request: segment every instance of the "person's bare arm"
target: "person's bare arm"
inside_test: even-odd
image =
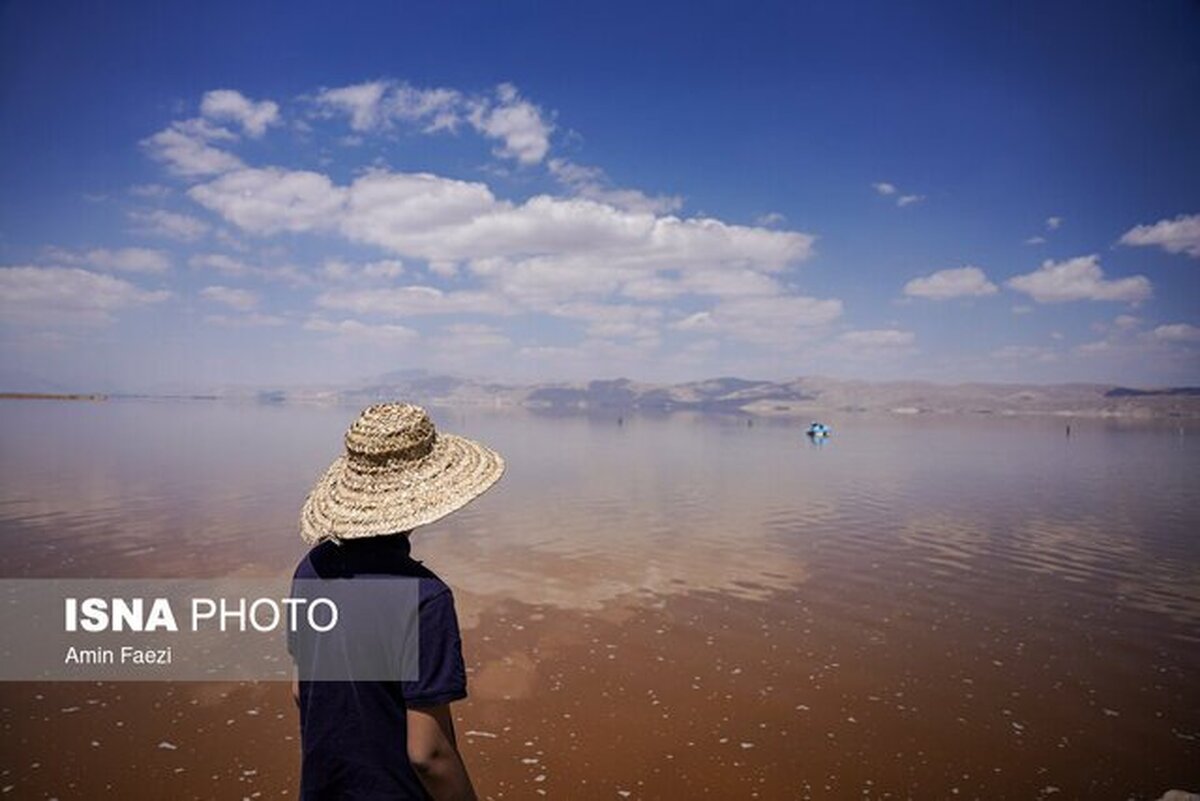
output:
[[[407,713],[407,738],[408,757],[417,775],[431,796],[437,801],[477,801],[477,797],[465,766],[457,749],[449,704],[420,708],[408,708]]]

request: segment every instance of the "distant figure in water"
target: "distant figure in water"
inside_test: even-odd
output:
[[[357,418],[345,435],[345,455],[335,460],[308,495],[300,520],[302,537],[312,548],[294,572],[297,580],[405,577],[418,581],[417,676],[413,681],[307,680],[315,666],[345,660],[346,651],[320,641],[292,656],[303,662],[292,685],[300,713],[302,758],[301,801],[345,799],[476,801],[477,796],[457,747],[450,704],[466,697],[466,673],[453,595],[438,576],[410,556],[410,533],[451,513],[485,492],[504,472],[504,459],[483,445],[457,436],[438,433],[423,409],[409,404],[390,403],[371,406]],[[396,633],[385,627],[380,648],[399,646],[387,638]]]
[[[1069,438],[1071,435],[1071,427],[1069,423],[1066,427],[1066,436]]]

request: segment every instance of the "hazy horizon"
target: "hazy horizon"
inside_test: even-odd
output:
[[[890,379],[846,378],[831,375],[811,374],[776,377],[756,377],[732,374],[712,375],[676,381],[655,381],[627,375],[572,378],[548,378],[538,381],[524,381],[480,374],[419,368],[400,369],[338,381],[235,381],[216,383],[165,382],[153,385],[131,386],[54,383],[28,376],[13,383],[8,375],[0,375],[0,393],[19,394],[28,393],[71,394],[148,395],[203,394],[216,391],[239,391],[296,390],[323,388],[343,390],[387,383],[406,373],[409,377],[448,378],[476,384],[491,384],[513,388],[541,386],[628,382],[636,385],[669,387],[727,380],[770,383],[781,385],[804,381],[860,383],[871,386],[903,385],[908,384],[947,388],[970,385],[1005,387],[1042,387],[1048,389],[1078,386],[1112,387],[1140,390],[1191,389],[1193,384],[1141,384],[1113,381],[1091,381],[945,380],[903,377]]]

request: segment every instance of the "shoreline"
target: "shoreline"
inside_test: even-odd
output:
[[[53,393],[31,392],[0,392],[0,400],[54,400],[77,401],[108,401],[109,395],[99,393]]]
[[[959,408],[936,405],[879,405],[802,403],[758,399],[741,406],[674,403],[648,405],[595,403],[584,401],[557,404],[529,399],[425,396],[409,393],[409,400],[431,408],[500,411],[521,411],[538,415],[591,416],[602,415],[667,417],[677,414],[697,414],[725,417],[735,416],[778,421],[803,420],[822,415],[841,414],[920,418],[946,417],[1043,418],[1143,421],[1200,420],[1200,399],[1150,395],[1116,401],[1113,405],[1093,408],[1057,408],[1050,406],[1027,408],[1000,405]],[[219,402],[262,406],[323,407],[354,407],[384,399],[383,395],[363,397],[338,393],[263,397],[254,395],[210,394],[181,395],[76,393],[0,392],[0,400],[197,402]]]

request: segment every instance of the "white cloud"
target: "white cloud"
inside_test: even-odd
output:
[[[223,173],[243,167],[242,161],[231,153],[212,146],[211,142],[234,140],[236,136],[223,128],[213,126],[201,119],[191,119],[173,123],[167,128],[143,140],[141,144],[154,158],[165,163],[170,171],[184,177],[208,176]]]
[[[165,290],[146,291],[122,279],[77,268],[22,266],[0,268],[0,322],[12,324],[53,325],[58,324],[95,326],[112,322],[119,311],[166,300],[171,294]]]
[[[522,164],[534,164],[542,161],[549,149],[549,137],[555,126],[546,119],[539,107],[522,98],[512,84],[505,83],[497,87],[495,101],[483,100],[475,101],[467,118],[473,126],[487,137],[500,140],[502,144],[496,155],[515,159]]]
[[[217,285],[206,287],[200,291],[200,295],[207,300],[221,304],[240,311],[249,311],[257,307],[259,297],[253,292],[248,290]]]
[[[1152,334],[1155,339],[1165,342],[1200,342],[1200,327],[1185,323],[1178,323],[1158,326],[1153,330]]]
[[[323,264],[321,272],[325,278],[338,282],[346,282],[366,280],[391,279],[402,276],[405,272],[402,262],[395,260],[382,260],[359,265],[336,259],[329,259]]]
[[[138,247],[117,249],[93,249],[84,254],[83,259],[92,266],[100,269],[153,274],[167,273],[171,266],[170,258],[164,251]]]
[[[784,295],[784,290],[775,279],[754,269],[735,267],[715,267],[711,269],[702,269],[683,272],[675,284],[678,294],[686,293],[724,298],[752,296],[761,296]],[[631,296],[631,286],[636,289],[637,285],[626,283],[622,288],[622,293]]]
[[[902,193],[897,185],[889,182],[876,182],[871,185],[877,194],[890,199],[894,199],[895,205],[899,207],[905,207],[919,202],[924,199],[924,195]]]
[[[681,201],[611,187],[600,170],[554,159],[548,167],[557,179],[579,196],[571,198],[536,196],[520,203],[497,199],[486,185],[427,174],[371,170],[340,186],[321,173],[272,167],[233,169],[188,190],[189,197],[242,230],[266,236],[282,232],[321,232],[339,234],[354,243],[381,247],[397,255],[426,262],[436,275],[457,278],[465,267],[484,292],[501,297],[504,308],[551,311],[559,304],[617,294],[636,300],[664,300],[686,294],[729,300],[739,297],[789,297],[772,275],[810,256],[814,237],[803,233],[735,225],[704,218],[681,219],[666,213]],[[470,124],[485,135],[501,140],[506,154],[528,164],[545,158],[551,126],[540,110],[509,85],[499,86],[494,97],[467,98],[451,90],[419,90],[407,85],[381,81],[322,91],[315,100],[326,113],[346,113],[355,129],[381,128],[405,119],[434,125],[437,115],[459,109]],[[201,256],[192,263],[234,274],[246,272],[234,259]],[[389,313],[368,297],[353,297],[328,293],[325,303],[369,305],[378,313]],[[399,271],[390,266],[388,276],[362,272],[363,277],[395,277]],[[325,277],[337,279],[336,265]]]
[[[348,115],[351,129],[360,132],[368,132],[390,127],[396,121],[424,124],[423,130],[428,133],[444,130],[454,130],[462,120],[463,96],[455,90],[439,88],[431,89],[416,88],[406,83],[380,80],[336,88],[320,90],[314,100],[323,112]]]
[[[192,269],[209,270],[231,277],[249,277],[266,281],[279,282],[296,287],[308,286],[315,283],[313,277],[296,266],[284,263],[273,266],[262,266],[250,264],[240,259],[219,253],[203,253],[193,255],[187,262]]]
[[[1012,364],[1030,363],[1047,364],[1057,362],[1061,356],[1052,348],[1034,345],[1007,345],[991,351],[991,355],[994,359]]]
[[[355,266],[349,263],[338,259],[327,259],[321,268],[321,272],[324,277],[333,281],[346,281],[352,278],[355,272]]]
[[[1047,233],[1058,229],[1062,226],[1064,219],[1058,216],[1049,216],[1044,222],[1044,227]],[[1035,235],[1025,239],[1025,244],[1030,245],[1037,245],[1044,244],[1047,240],[1045,236],[1041,235]]]
[[[361,315],[373,315],[397,317],[467,313],[500,314],[507,312],[508,308],[504,301],[493,293],[468,291],[445,292],[434,287],[414,286],[372,289],[332,290],[323,293],[316,298],[316,305],[321,308],[352,312]]]
[[[1122,346],[1109,340],[1099,340],[1080,344],[1074,348],[1074,353],[1085,356],[1097,356],[1120,350]]]
[[[170,195],[171,189],[160,184],[150,183],[134,185],[129,188],[129,193],[137,197],[156,199],[161,199]]]
[[[772,227],[782,225],[786,220],[786,216],[779,212],[770,212],[757,217],[754,221],[754,225],[765,227]]]
[[[614,303],[573,302],[562,304],[554,308],[551,313],[555,316],[578,320],[586,322],[586,332],[589,336],[608,339],[615,338],[639,338],[656,337],[658,333],[657,323],[663,316],[662,310],[657,307]]]
[[[813,237],[804,233],[731,225],[713,219],[666,216],[623,210],[609,204],[578,198],[534,197],[519,205],[497,199],[486,185],[419,173],[368,172],[342,188],[317,173],[265,169],[237,171],[191,189],[191,197],[241,228],[254,233],[336,229],[353,242],[379,246],[405,257],[441,264],[467,263],[473,273],[500,291],[540,307],[580,294],[604,294],[629,286],[629,297],[668,296],[685,292],[723,294],[738,286],[736,293],[778,291],[764,276],[807,258],[812,253]]]
[[[1121,236],[1120,244],[1135,246],[1158,246],[1171,253],[1184,253],[1195,258],[1200,258],[1200,213],[1191,215],[1180,215],[1173,219],[1164,219],[1150,225],[1138,225]]]
[[[345,319],[336,322],[314,317],[304,324],[305,330],[333,335],[342,340],[357,343],[380,345],[389,345],[409,343],[419,338],[418,332],[405,326],[390,324],[369,324],[353,319]]]
[[[813,253],[814,236],[766,226],[741,226],[709,218],[682,218],[672,214],[682,200],[614,187],[600,169],[552,158],[547,169],[574,197],[537,195],[520,202],[498,199],[485,183],[373,168],[340,185],[321,172],[268,167],[229,168],[188,190],[188,197],[244,232],[264,236],[286,233],[324,233],[426,264],[428,271],[465,287],[451,291],[411,281],[409,286],[384,286],[407,272],[400,259],[362,265],[329,259],[316,276],[327,284],[315,300],[316,308],[349,316],[340,322],[319,316],[306,327],[345,337],[394,340],[407,334],[368,322],[369,317],[399,319],[423,315],[503,315],[534,312],[581,321],[589,352],[615,358],[633,348],[644,354],[658,347],[661,327],[674,317],[678,331],[710,329],[736,339],[785,350],[823,335],[825,327],[842,314],[842,301],[791,295],[781,274]],[[509,85],[500,86],[493,97],[469,97],[450,90],[422,90],[394,82],[381,81],[321,91],[314,99],[322,115],[347,115],[352,129],[364,133],[416,122],[429,132],[463,124],[500,143],[499,155],[530,165],[546,159],[553,125],[548,116]],[[191,266],[232,275],[266,275],[265,271],[227,255],[210,253],[193,256]],[[708,302],[708,309],[683,321],[663,302],[684,296]],[[496,337],[501,333],[463,330],[461,336]],[[209,132],[200,139],[214,141],[222,135]],[[763,221],[779,226],[782,214]]]
[[[906,296],[942,300],[963,297],[976,297],[994,294],[998,291],[996,285],[990,282],[981,268],[969,265],[959,268],[947,269],[935,272],[929,275],[912,279],[905,284],[903,292]]]
[[[404,267],[402,262],[397,260],[380,260],[364,264],[361,269],[361,273],[364,277],[372,279],[390,279],[399,277],[404,274]]]
[[[394,173],[372,171],[356,179],[344,192],[346,197],[345,212],[340,222],[343,233],[353,240],[383,247],[400,255],[433,260],[453,261],[494,251],[459,244],[471,228],[503,207],[485,185],[444,178],[425,173]]]
[[[243,276],[253,272],[254,268],[239,260],[224,254],[210,253],[206,254],[197,254],[189,258],[188,263],[190,267],[198,269],[210,269],[223,274],[233,276]]]
[[[385,119],[381,107],[381,101],[388,87],[385,81],[372,81],[338,88],[321,90],[316,97],[316,102],[327,110],[343,112],[349,116],[351,128],[356,131],[370,131],[381,125]]]
[[[678,196],[650,196],[638,190],[612,187],[608,178],[601,168],[579,165],[565,159],[548,160],[547,167],[551,174],[564,186],[577,196],[605,203],[626,211],[637,212],[646,212],[658,214],[678,211],[683,205],[683,199]],[[777,224],[783,221],[782,215],[773,214],[771,224]]]
[[[294,232],[333,227],[344,203],[344,190],[335,187],[326,175],[307,171],[291,171],[273,167],[261,169],[243,169],[223,175],[211,183],[196,185],[187,192],[193,200],[214,211],[241,228],[259,234],[268,234],[284,231]]]
[[[424,123],[424,132],[431,133],[443,130],[455,130],[461,121],[460,107],[462,103],[462,96],[458,91],[444,88],[421,89],[402,83],[394,87],[386,102],[386,109],[390,116],[401,120]]]
[[[555,127],[542,109],[522,97],[512,84],[500,84],[493,95],[470,97],[456,90],[444,88],[419,88],[403,82],[377,80],[343,87],[322,89],[313,99],[323,114],[343,114],[349,117],[351,129],[363,133],[390,129],[397,123],[418,124],[423,132],[453,131],[465,122],[481,135],[501,142],[495,154],[528,165],[540,163],[550,150],[549,138]]]
[[[1038,270],[1009,279],[1007,285],[1016,290],[1028,294],[1038,303],[1056,303],[1082,300],[1103,301],[1117,301],[1135,303],[1148,299],[1152,293],[1152,285],[1148,279],[1140,275],[1110,280],[1105,278],[1097,255],[1088,255],[1061,262],[1046,260]]]
[[[236,90],[221,89],[207,92],[202,99],[201,108],[202,115],[211,119],[231,121],[239,123],[246,134],[254,138],[259,138],[265,134],[268,126],[279,123],[279,106],[273,101],[265,101],[253,102]]]
[[[159,236],[186,242],[196,241],[204,236],[211,229],[208,224],[193,216],[159,209],[150,211],[138,210],[130,211],[128,216],[136,225],[135,231],[140,234]]]
[[[208,324],[220,327],[233,329],[275,327],[284,325],[286,321],[282,317],[254,312],[235,315],[206,315],[203,320]]]
[[[640,313],[640,319],[589,319],[579,316],[583,301],[612,303],[613,293],[637,300],[659,301],[685,294],[710,297],[718,302],[709,312],[714,329],[742,340],[779,348],[816,335],[813,329],[841,315],[841,302],[788,295],[772,275],[812,254],[813,237],[802,233],[730,225],[714,219],[686,219],[625,210],[598,201],[537,196],[519,205],[497,199],[485,185],[428,175],[370,171],[342,188],[313,173],[297,174],[276,170],[248,170],[229,174],[192,190],[192,197],[240,227],[260,234],[283,230],[338,230],[351,241],[379,246],[405,257],[450,267],[464,262],[482,289],[447,292],[428,286],[331,289],[317,296],[317,307],[364,316],[498,314],[534,311],[583,319],[588,336],[632,338],[644,343],[656,338],[658,309]],[[281,191],[278,186],[296,183],[300,174],[308,192]],[[334,277],[346,272],[335,266]]]
[[[672,328],[681,331],[703,333],[724,333],[742,341],[785,349],[820,336],[820,330],[840,317],[843,310],[842,301],[835,299],[822,299],[800,296],[777,296],[741,298],[719,302],[710,310],[696,312],[673,324]]]
[[[911,346],[915,341],[915,336],[913,332],[894,329],[874,329],[872,330],[860,330],[845,332],[838,337],[839,341],[858,347],[873,348],[895,348]]]

